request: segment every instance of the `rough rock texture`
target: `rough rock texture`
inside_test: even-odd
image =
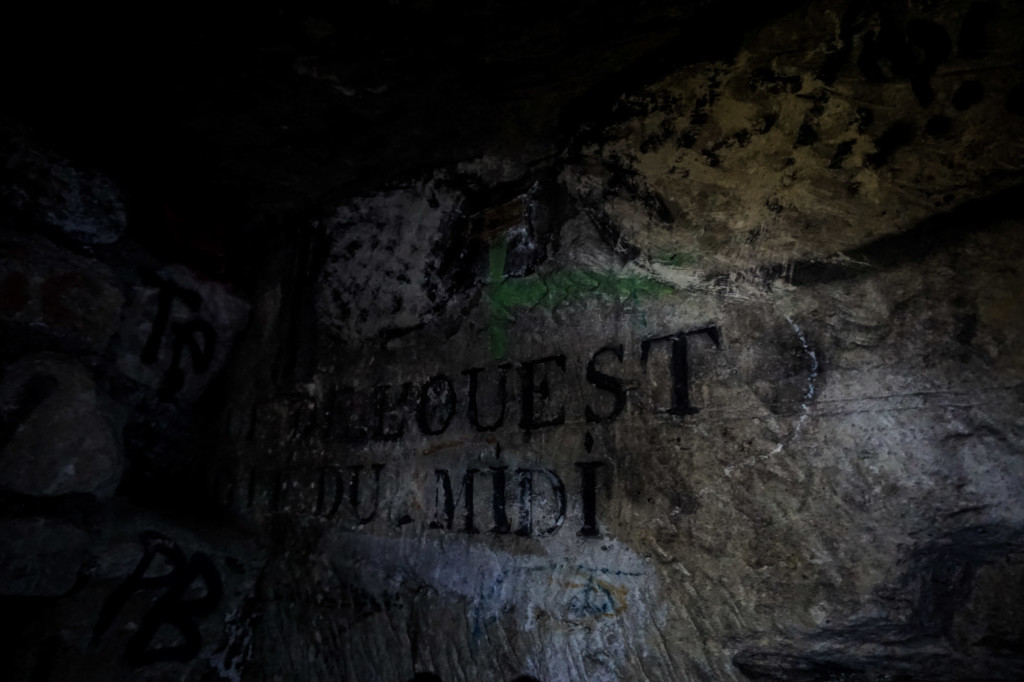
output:
[[[187,404],[195,401],[224,364],[235,336],[244,324],[248,311],[248,305],[216,283],[201,281],[187,269],[180,266],[171,266],[162,271],[145,273],[132,292],[132,299],[124,312],[121,332],[116,349],[118,369],[126,376],[156,391],[163,398]]]
[[[22,142],[5,187],[44,177],[98,200],[68,203],[117,220],[122,197],[131,197],[123,233],[92,242],[29,209],[64,202],[62,189],[5,207],[0,403],[5,450],[0,451],[0,636],[13,679],[266,680],[960,680],[1024,680],[1024,214],[1020,207],[1024,129],[1024,12],[1014,2],[806,2],[750,12],[745,4],[558,5],[488,3],[455,11],[430,2],[393,4],[346,18],[329,9],[210,17],[210,31],[235,29],[220,51],[186,53],[179,72],[162,60],[132,95],[97,100],[104,114],[70,123],[23,100],[18,110],[39,113],[41,141]],[[78,155],[43,150],[95,126],[98,140],[121,139],[106,156],[82,141]],[[115,456],[83,470],[75,439],[102,432]],[[95,284],[74,286],[49,300],[40,291],[49,278],[75,275]],[[454,16],[464,9],[469,30],[447,32]],[[105,159],[109,176],[84,170]]]
[[[10,491],[30,495],[59,495],[69,493],[92,493],[103,496],[112,494],[120,479],[122,464],[121,453],[111,425],[101,411],[94,382],[86,370],[72,359],[50,354],[28,356],[6,368],[0,388],[0,405],[7,418],[0,457],[0,486]]]
[[[226,282],[213,281],[162,254],[149,254],[137,234],[120,235],[126,217],[113,198],[124,195],[113,181],[75,173],[74,166],[36,142],[18,139],[24,158],[10,162],[4,179],[25,190],[25,205],[5,204],[0,220],[0,618],[0,654],[6,680],[95,679],[214,679],[232,676],[247,648],[245,623],[252,617],[249,599],[265,560],[259,542],[219,525],[201,488],[202,432],[213,420],[217,380],[249,309]],[[32,182],[51,173],[73,184],[36,186]],[[90,236],[78,229],[87,222],[99,231]]]
[[[125,231],[127,220],[125,202],[122,191],[118,184],[102,173],[77,167],[67,160],[44,152],[24,138],[15,138],[5,150],[5,165],[0,186],[0,198],[6,210],[18,215],[23,220],[62,233],[77,242],[85,244],[106,245],[116,242]]]
[[[87,534],[70,524],[50,521],[44,518],[26,518],[4,519],[0,531],[5,539],[2,557],[3,574],[0,578],[0,593],[4,596],[57,596],[69,592],[74,586],[77,577],[86,560]]]
[[[124,298],[110,269],[104,264],[60,248],[44,238],[7,232],[0,236],[0,289],[2,296],[0,307],[0,325],[3,325],[5,353],[16,353],[43,347],[73,352],[101,352],[117,329]]]
[[[1019,593],[1024,538],[1021,286],[1020,142],[1024,121],[1008,107],[1021,80],[1018,9],[999,5],[991,22],[968,3],[921,15],[910,9],[817,3],[750,34],[732,59],[693,64],[623,96],[575,136],[559,159],[510,179],[493,170],[517,166],[495,156],[347,202],[322,225],[332,245],[316,291],[319,338],[312,378],[254,409],[250,445],[235,448],[227,500],[236,513],[289,547],[268,575],[266,616],[255,632],[252,676],[408,679],[427,670],[445,679],[649,680],[1017,679],[1024,675],[1021,614],[997,595]],[[304,658],[273,653],[279,642],[330,642]]]
[[[88,502],[77,502],[78,529],[33,517],[6,522],[5,545],[19,555],[6,571],[11,573],[0,600],[4,605],[5,670],[12,679],[128,679],[154,680],[231,678],[236,659],[248,650],[244,624],[252,617],[251,595],[263,560],[259,547],[242,537],[209,524],[198,529],[169,521],[136,508],[116,505],[110,517]],[[37,575],[33,584],[23,574],[31,567]],[[33,527],[38,534],[34,542],[23,534]],[[51,542],[73,540],[77,543],[57,548]]]

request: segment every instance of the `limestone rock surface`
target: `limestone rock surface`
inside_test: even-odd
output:
[[[17,136],[5,150],[4,178],[0,188],[0,196],[6,206],[23,220],[29,221],[61,233],[76,242],[93,245],[108,245],[118,241],[126,229],[127,219],[124,192],[111,178],[100,172],[80,167],[68,160],[40,149]]]
[[[52,496],[70,493],[90,493],[106,496],[112,494],[120,479],[122,460],[118,439],[98,403],[96,386],[89,373],[73,359],[46,353],[24,358],[6,368],[0,388],[0,402],[5,416],[3,449],[0,453],[0,485],[7,490],[23,494]]]
[[[0,579],[0,594],[5,596],[40,597],[55,597],[68,593],[74,588],[80,572],[86,563],[88,537],[85,532],[68,523],[58,522],[39,517],[5,519],[0,526],[0,553],[2,572]]]
[[[17,355],[42,348],[71,352],[101,352],[117,329],[124,297],[110,268],[103,263],[59,247],[43,237],[6,231],[0,238],[0,323],[4,332],[3,344],[5,353]]]
[[[999,4],[990,22],[967,2],[932,12],[857,4],[813,3],[747,35],[732,58],[696,62],[623,96],[581,130],[556,159],[511,181],[492,172],[517,165],[497,157],[435,171],[425,180],[350,200],[326,224],[331,252],[318,284],[316,371],[309,380],[259,406],[261,426],[237,450],[227,502],[241,519],[284,543],[265,586],[271,609],[254,635],[265,652],[286,631],[289,643],[334,641],[299,664],[266,654],[251,664],[279,675],[401,680],[429,671],[442,679],[649,680],[1017,679],[1024,675],[1019,611],[996,606],[995,593],[1017,594],[1024,537],[1021,295],[1024,285],[1019,145],[1024,123],[1011,104],[1021,81],[1018,7]]]
[[[280,8],[177,13],[130,35],[133,50],[86,55],[44,81],[96,105],[70,117],[45,93],[10,105],[62,153],[12,144],[0,186],[0,606],[5,675],[18,680],[356,680],[948,682],[1024,680],[1024,165],[1024,9],[1009,0],[826,2],[422,3]],[[72,45],[97,42],[121,24],[88,7],[96,34],[65,32]],[[119,69],[127,53],[148,68],[140,80]]]

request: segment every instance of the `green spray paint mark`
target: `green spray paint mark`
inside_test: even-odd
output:
[[[491,245],[489,257],[489,280],[487,290],[490,307],[490,342],[492,357],[498,360],[507,356],[507,326],[514,318],[513,311],[519,309],[531,310],[537,308],[552,310],[564,304],[589,297],[621,302],[630,301],[637,303],[644,298],[655,298],[674,292],[672,287],[656,280],[634,276],[623,277],[612,274],[572,269],[561,270],[542,277],[535,274],[519,278],[503,279],[506,251],[506,244],[499,240]]]

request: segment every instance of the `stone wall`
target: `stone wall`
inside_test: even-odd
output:
[[[203,442],[201,426],[220,392],[215,389],[237,335],[244,328],[250,307],[225,284],[199,275],[193,267],[152,257],[126,232],[128,200],[117,181],[52,152],[18,131],[9,137],[3,189],[3,226],[0,232],[0,360],[0,593],[5,677],[18,680],[99,679],[176,679],[214,669],[224,649],[225,627],[238,613],[263,561],[260,543],[216,522],[198,481],[212,444]]]
[[[497,152],[438,167],[335,202],[304,226],[246,294],[196,268],[147,256],[124,232],[116,184],[59,159],[25,154],[17,178],[49,167],[53,191],[11,192],[18,222],[4,236],[2,409],[3,591],[17,679],[464,680],[1014,680],[1024,677],[1024,421],[1024,283],[1021,144],[1024,139],[1022,10],[1011,3],[811,3],[743,34],[738,51],[717,61],[692,61],[626,87],[598,109],[576,111],[555,154]]]

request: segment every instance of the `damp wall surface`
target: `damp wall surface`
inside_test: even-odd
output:
[[[202,269],[141,257],[117,220],[119,201],[104,182],[69,169],[61,177],[112,218],[101,224],[42,216],[43,234],[12,230],[5,238],[3,402],[4,597],[16,679],[407,680],[430,673],[443,680],[1009,680],[1024,678],[1024,281],[1022,16],[1012,3],[950,3],[940,6],[810,3],[745,34],[734,55],[676,66],[567,121],[567,137],[544,158],[495,152],[414,174],[334,202],[309,219],[244,296]]]

